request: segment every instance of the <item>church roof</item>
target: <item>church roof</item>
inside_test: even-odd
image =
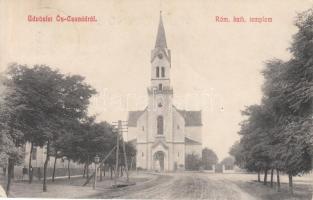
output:
[[[161,12],[160,13],[160,17],[158,29],[156,41],[155,46],[155,48],[167,48],[167,46],[165,32],[164,28],[163,23]]]
[[[132,127],[136,127],[137,125],[138,118],[144,113],[144,110],[140,111],[129,111],[128,118],[128,126]]]
[[[186,137],[185,138],[185,144],[188,145],[201,145],[201,143]]]
[[[179,110],[177,109],[178,112],[184,117],[185,121],[185,126],[202,126],[202,122],[201,111],[193,111]]]

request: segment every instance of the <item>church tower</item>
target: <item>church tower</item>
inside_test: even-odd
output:
[[[151,86],[153,87],[157,87],[161,91],[163,87],[168,89],[170,86],[170,79],[171,57],[171,53],[167,46],[165,32],[162,17],[160,13],[160,17],[158,29],[155,46],[151,53]]]
[[[154,48],[151,52],[151,83],[149,88],[148,86],[148,94],[149,98],[148,107],[148,122],[149,126],[148,133],[148,141],[152,144],[156,146],[162,145],[168,148],[168,143],[173,141],[173,134],[172,127],[173,123],[172,106],[173,90],[170,83],[171,57],[171,53],[167,46],[166,37],[161,12],[160,14],[159,24]],[[168,159],[168,154],[166,160]],[[166,165],[168,163],[163,163]],[[150,153],[153,155],[153,152]]]
[[[170,51],[167,47],[165,32],[161,12],[160,15],[159,24],[158,28],[155,45],[154,49],[151,52],[151,82],[150,87],[148,87],[149,102],[148,106],[148,110],[150,113],[151,119],[151,123],[156,125],[152,128],[153,132],[148,135],[154,140],[155,137],[164,138],[168,141],[171,140],[171,133],[170,129],[171,121],[170,117],[171,113],[172,106],[173,90],[170,83],[171,57]]]
[[[136,166],[139,168],[160,171],[171,171],[185,168],[185,155],[190,154],[196,154],[201,157],[202,146],[201,141],[201,129],[202,125],[201,118],[201,111],[192,111],[180,110],[173,105],[173,91],[170,78],[171,72],[171,52],[168,48],[161,12],[157,32],[155,45],[151,52],[150,67],[151,68],[150,83],[147,89],[148,97],[148,106],[143,110],[129,111],[128,120],[128,136],[127,140],[132,142],[136,147],[137,152],[136,157]]]

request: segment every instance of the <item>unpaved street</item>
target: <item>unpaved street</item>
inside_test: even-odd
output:
[[[121,198],[149,198],[172,199],[172,198],[179,199],[234,199],[251,200],[256,199],[243,191],[234,183],[222,176],[218,174],[191,173],[182,173],[180,174],[169,174],[170,178],[165,182],[161,182],[155,186],[132,193],[121,196]]]
[[[299,199],[312,200],[312,186],[313,174],[308,176],[294,177],[295,191],[295,195],[292,196],[288,191],[288,179],[286,175],[281,175],[281,192],[277,192],[275,183],[273,188],[260,182],[256,182],[257,174],[212,174],[197,172],[165,173],[164,174],[158,173],[132,172],[130,176],[130,182],[136,182],[136,185],[114,189],[110,186],[115,182],[107,176],[103,181],[99,181],[95,190],[92,189],[92,183],[85,187],[81,187],[85,181],[85,178],[74,178],[70,181],[66,179],[60,179],[53,183],[49,181],[48,188],[48,192],[42,193],[42,183],[37,181],[32,184],[28,184],[28,182],[15,182],[12,186],[12,192],[11,197],[64,198],[99,198],[146,199],[196,199],[229,200],[284,200]]]
[[[184,173],[164,174],[156,175],[156,178],[146,182],[135,185],[130,187],[117,190],[104,190],[102,194],[98,193],[97,195],[89,197],[106,198],[120,198],[127,199],[125,198],[138,199],[207,199],[223,199],[236,200],[240,199],[245,200],[252,200],[256,198],[243,191],[236,183],[232,181],[232,175],[198,173],[186,172]]]

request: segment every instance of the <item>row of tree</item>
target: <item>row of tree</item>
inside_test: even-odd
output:
[[[245,168],[250,171],[258,172],[258,179],[260,182],[260,173],[264,171],[264,184],[266,184],[268,171],[271,171],[271,185],[273,185],[273,174],[275,169],[277,172],[277,182],[278,190],[280,190],[279,171],[288,174],[290,192],[293,193],[293,188],[292,177],[296,175],[308,172],[312,169],[313,143],[313,122],[312,124],[313,111],[313,10],[311,9],[298,15],[295,21],[298,31],[293,37],[293,41],[289,49],[292,55],[291,59],[287,61],[273,59],[265,63],[266,66],[262,73],[265,80],[262,90],[264,94],[260,105],[252,105],[246,108],[242,113],[246,118],[241,124],[241,129],[239,133],[241,136],[240,142],[236,143],[229,152],[234,156],[238,165]]]
[[[206,148],[205,147],[202,151],[202,155],[201,157],[195,154],[187,154],[185,158],[185,169],[188,170],[198,170],[201,168],[203,168],[205,170],[212,170],[212,166],[217,164],[218,162],[218,158],[216,154],[213,150]]]
[[[54,167],[57,159],[65,157],[69,160],[76,162],[85,164],[88,173],[89,166],[93,161],[96,155],[103,157],[113,148],[117,138],[117,134],[113,131],[113,127],[109,124],[105,122],[96,122],[95,117],[88,116],[88,107],[92,96],[96,94],[96,90],[86,83],[83,77],[78,75],[66,75],[45,65],[38,65],[31,67],[16,64],[12,64],[1,77],[0,92],[1,92],[0,103],[0,159],[7,167],[8,171],[7,186],[6,190],[9,192],[11,179],[15,165],[22,164],[24,153],[24,147],[27,142],[31,144],[31,150],[29,160],[29,169],[32,168],[31,158],[33,146],[46,147],[46,156],[43,168],[43,191],[47,190],[46,180],[48,163],[51,156],[54,156]],[[129,144],[127,144],[128,156],[129,158],[135,155],[135,149]],[[108,161],[113,167],[114,155]]]

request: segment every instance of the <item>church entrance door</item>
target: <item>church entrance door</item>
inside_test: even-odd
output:
[[[164,160],[165,156],[164,152],[160,151],[159,151],[155,153],[154,156],[154,169],[158,171],[164,171]]]

